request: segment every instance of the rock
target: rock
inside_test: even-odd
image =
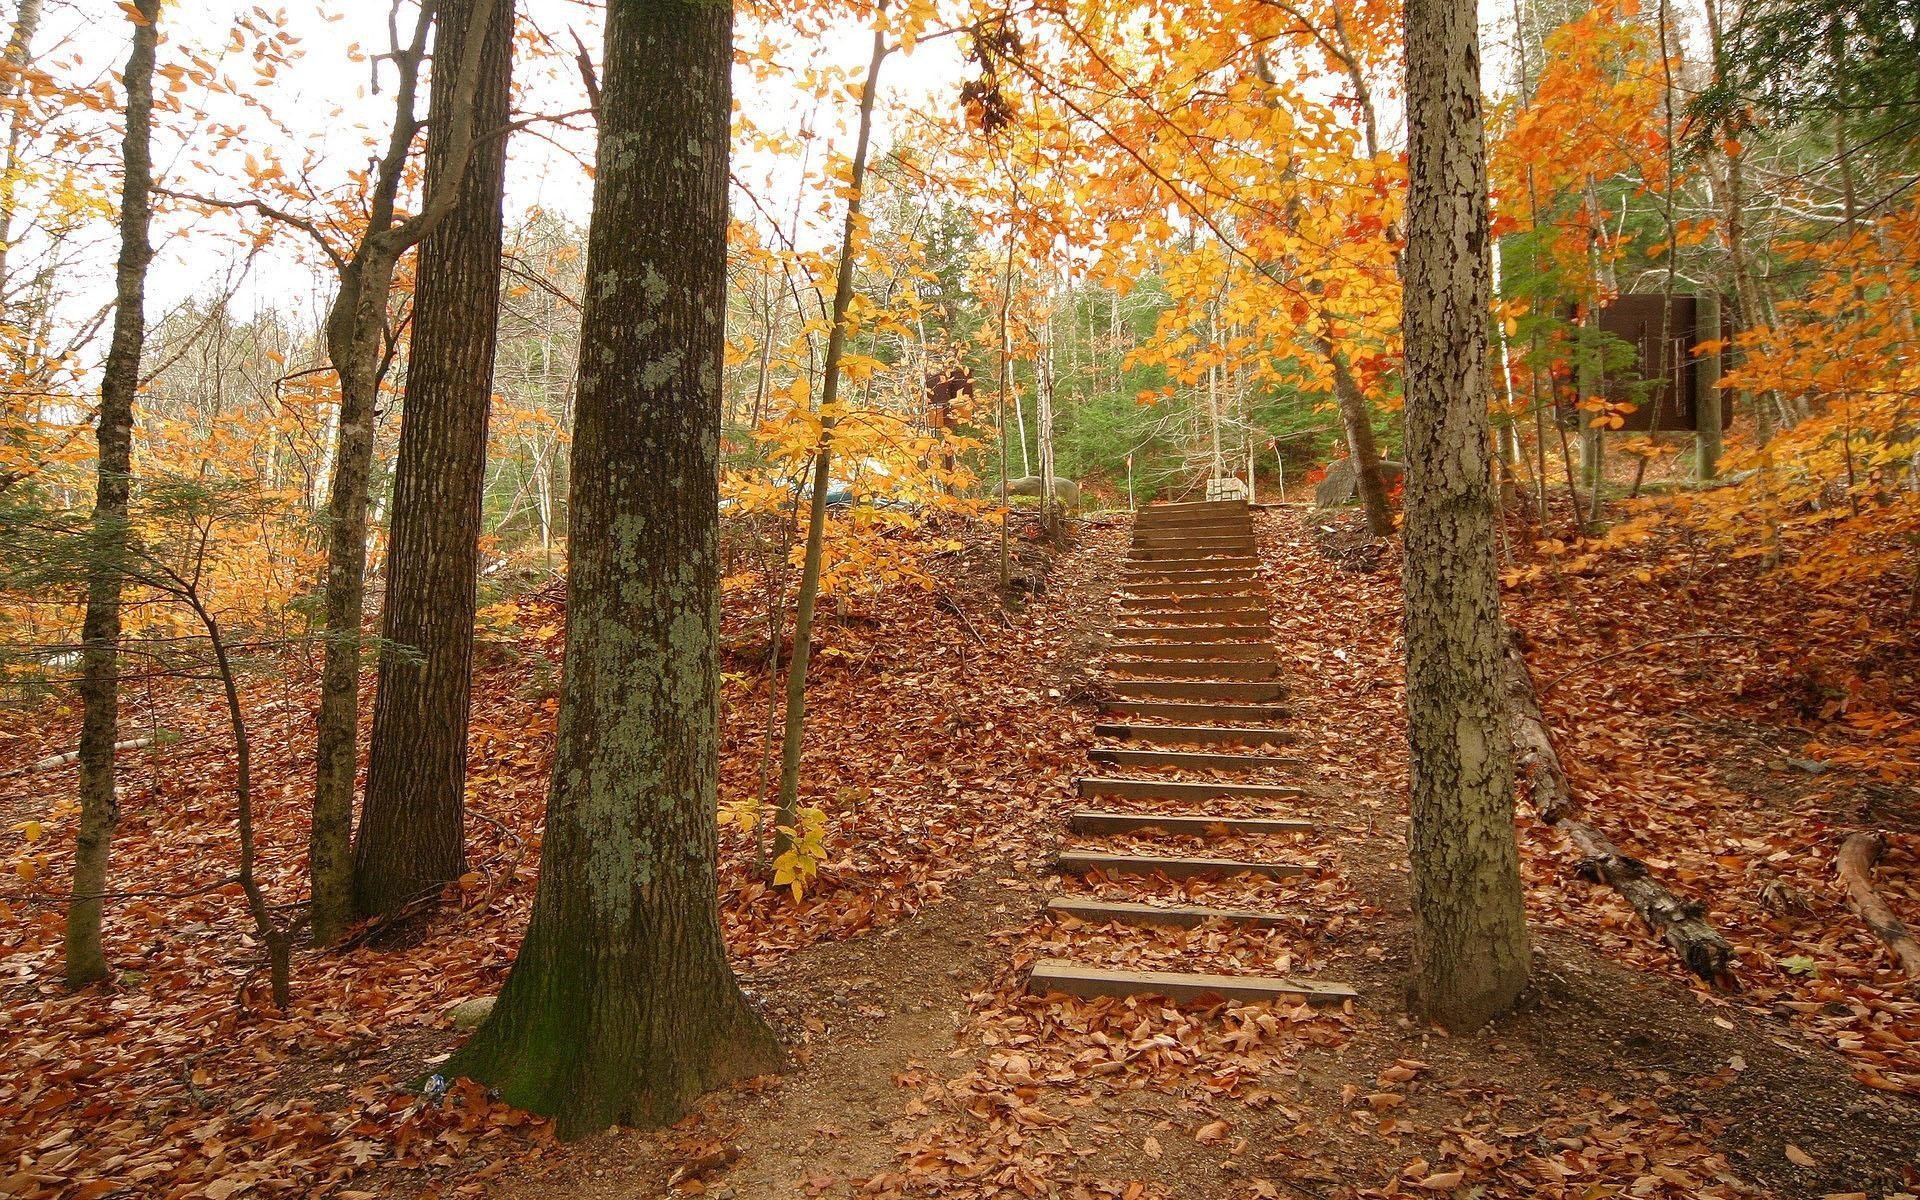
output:
[[[1077,512],[1080,504],[1080,489],[1075,481],[1057,476],[1054,481],[1054,491],[1056,502],[1070,511]],[[1028,476],[1007,481],[1008,497],[1019,496],[1039,497],[1041,490],[1041,479],[1036,476]]]
[[[1315,507],[1323,509],[1334,508],[1353,500],[1357,493],[1356,471],[1350,455],[1333,460],[1328,464],[1324,478],[1315,488]],[[1380,465],[1383,476],[1389,488],[1404,475],[1404,464],[1391,460],[1382,460]]]
[[[497,997],[488,996],[469,999],[458,1004],[449,1009],[447,1015],[457,1029],[471,1030],[476,1028],[487,1019],[493,1010]]]

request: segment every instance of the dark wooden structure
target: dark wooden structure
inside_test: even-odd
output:
[[[1702,329],[1702,309],[1727,313],[1730,308],[1688,295],[1674,295],[1663,346],[1662,304],[1665,298],[1659,294],[1625,294],[1602,307],[1598,326],[1636,348],[1635,361],[1623,370],[1615,370],[1606,381],[1605,392],[1610,402],[1637,404],[1635,410],[1624,415],[1624,423],[1617,432],[1695,432],[1699,427],[1699,399],[1702,388],[1710,385],[1707,376],[1717,381],[1718,373],[1691,351],[1702,342],[1732,337],[1723,315],[1717,328]],[[1732,404],[1719,405],[1721,429],[1731,427]],[[1708,326],[1717,323],[1708,315]]]

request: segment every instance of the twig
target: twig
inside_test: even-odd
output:
[[[987,649],[987,644],[971,620],[961,607],[948,593],[942,591],[937,594],[938,603],[959,618],[967,631],[982,649]]]
[[[1723,632],[1713,633],[1670,635],[1656,638],[1582,662],[1555,677],[1537,690],[1539,695],[1545,695],[1566,679],[1589,667],[1651,647],[1670,642],[1710,640],[1740,640],[1756,642],[1761,640],[1751,634]]]

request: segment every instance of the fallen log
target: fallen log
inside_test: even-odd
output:
[[[1652,877],[1646,863],[1620,852],[1605,834],[1579,819],[1579,808],[1551,740],[1517,637],[1510,632],[1506,647],[1505,694],[1509,731],[1518,775],[1527,782],[1533,804],[1542,821],[1564,833],[1582,857],[1574,868],[1584,879],[1607,884],[1626,899],[1650,929],[1678,956],[1689,970],[1715,987],[1731,989],[1738,986],[1731,972],[1733,948],[1705,919],[1706,905],[1678,897]]]
[[[1886,946],[1910,979],[1920,980],[1920,945],[1873,886],[1872,872],[1886,848],[1886,836],[1879,832],[1859,832],[1844,839],[1836,856],[1836,873],[1846,889],[1848,905]]]
[[[40,773],[75,764],[79,761],[80,753],[77,749],[45,757],[7,773],[4,777]],[[150,736],[131,740],[118,742],[114,746],[114,753],[120,753],[153,747],[159,739]]]

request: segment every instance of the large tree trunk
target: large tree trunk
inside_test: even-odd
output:
[[[426,190],[459,187],[459,204],[420,245],[412,340],[394,487],[383,639],[366,792],[355,850],[354,888],[360,915],[386,914],[459,877],[464,870],[463,802],[480,528],[502,247],[502,206],[514,15],[513,0],[495,0],[485,29],[472,26],[472,0],[451,0],[441,6],[435,53],[445,63],[456,63],[468,38],[485,35],[473,116],[480,138],[463,171],[449,172],[450,106],[456,101],[457,73],[436,72],[431,86]]]
[[[79,690],[84,712],[79,747],[80,816],[65,939],[65,972],[68,986],[81,987],[108,976],[101,932],[109,853],[118,815],[115,773],[123,562],[127,549],[133,415],[143,349],[145,283],[150,259],[151,117],[160,0],[136,0],[133,43],[124,77],[126,91],[122,194],[114,324],[103,372],[97,428],[97,473]]]
[[[1414,925],[1412,1001],[1417,1010],[1453,1029],[1474,1028],[1510,1007],[1526,985],[1529,953],[1513,825],[1512,773],[1500,696],[1502,637],[1493,542],[1494,495],[1490,468],[1485,376],[1488,293],[1488,214],[1475,4],[1470,0],[1409,0],[1406,13],[1409,190],[1404,294],[1407,466],[1404,530],[1409,735],[1412,755],[1411,844]]]
[[[674,1120],[714,1086],[777,1066],[778,1044],[734,982],[719,928],[716,871],[717,715],[717,472],[724,333],[731,30],[730,5],[614,0],[608,7],[601,134],[587,268],[569,550],[570,607],[559,727],[537,896],[526,939],[493,1013],[445,1069],[497,1086],[507,1102],[553,1116],[561,1137],[582,1137],[614,1123],[657,1125]]]

